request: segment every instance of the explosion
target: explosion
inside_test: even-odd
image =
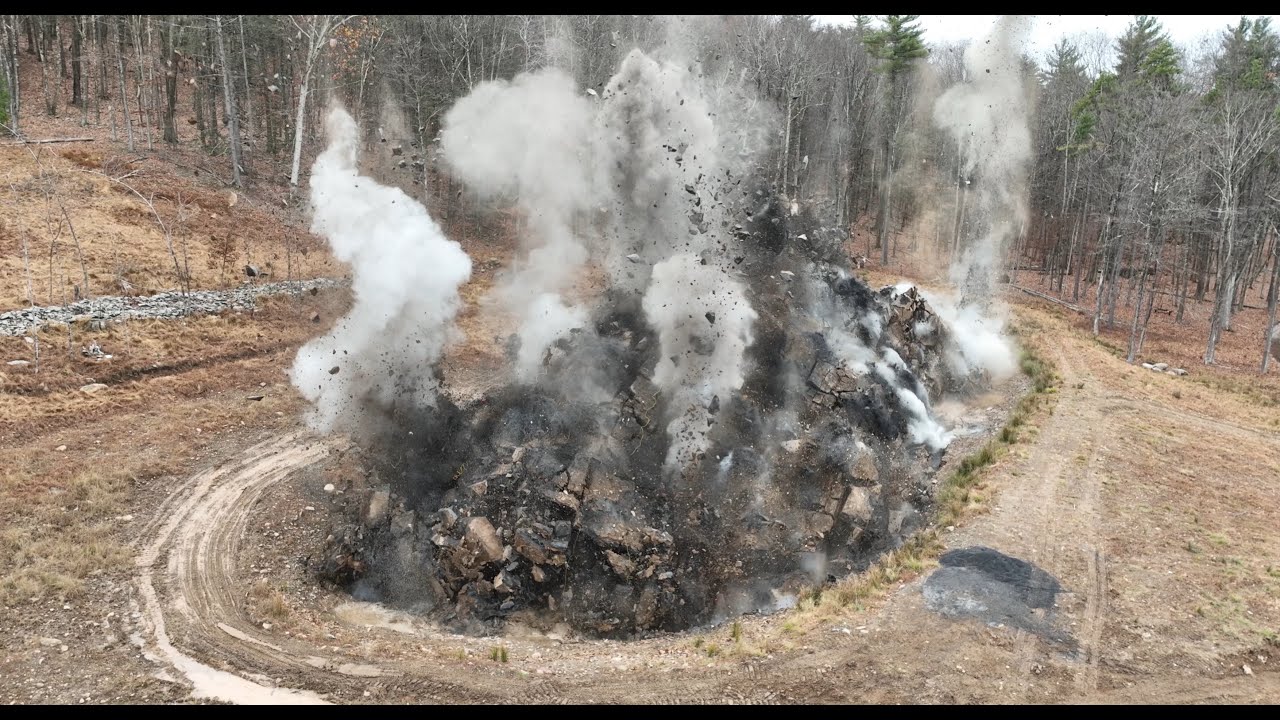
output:
[[[598,96],[584,95],[557,69],[481,84],[446,113],[440,144],[448,168],[478,196],[513,204],[528,221],[517,258],[491,291],[496,304],[517,318],[509,366],[498,388],[466,402],[451,396],[435,366],[453,336],[458,287],[469,277],[469,262],[456,243],[446,240],[420,204],[355,172],[354,122],[340,110],[329,115],[330,146],[317,160],[313,180],[316,228],[353,267],[357,303],[335,332],[304,347],[295,366],[294,381],[316,405],[316,427],[353,430],[374,459],[376,477],[345,496],[350,520],[332,533],[317,571],[363,596],[419,608],[454,626],[484,632],[514,616],[562,619],[580,629],[608,635],[683,628],[734,613],[787,606],[802,588],[858,570],[912,532],[929,501],[931,475],[952,437],[931,411],[940,396],[985,384],[989,368],[910,285],[873,290],[846,270],[841,232],[780,198],[756,170],[760,117],[724,111],[734,94],[708,92],[696,67],[661,62],[636,49]],[[566,299],[573,277],[590,268],[604,270],[605,286],[589,298]]]

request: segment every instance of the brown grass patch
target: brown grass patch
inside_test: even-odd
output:
[[[258,619],[258,622],[267,621],[275,623],[281,623],[290,619],[291,611],[286,600],[286,596],[284,592],[265,579],[260,579],[251,588],[248,593],[249,611],[250,616]]]
[[[350,296],[345,290],[326,290],[314,296],[263,298],[254,313],[231,313],[213,316],[195,316],[180,320],[138,320],[110,324],[105,331],[85,331],[69,325],[45,326],[38,334],[41,352],[38,373],[35,364],[21,367],[0,366],[0,433],[16,438],[33,437],[73,422],[81,423],[143,405],[147,398],[144,389],[163,389],[176,401],[206,397],[225,382],[224,373],[246,372],[246,379],[274,384],[286,379],[280,369],[271,370],[263,360],[271,359],[287,367],[292,351],[310,337],[325,330],[346,308]],[[0,359],[34,361],[33,348],[18,337],[0,337]],[[113,358],[99,361],[83,356],[81,350],[94,341]],[[80,393],[80,387],[98,381],[110,387],[93,394]],[[320,313],[321,323],[310,322],[311,313]]]
[[[83,168],[94,170],[101,168],[103,164],[103,159],[101,155],[81,147],[71,147],[60,152],[59,155],[76,165]]]
[[[0,147],[0,202],[6,209],[6,224],[12,238],[27,238],[30,256],[30,278],[36,304],[60,304],[72,298],[72,285],[81,283],[80,254],[92,279],[86,294],[103,295],[121,294],[116,278],[125,277],[140,291],[176,289],[180,285],[164,236],[150,208],[130,188],[151,200],[164,223],[170,227],[176,251],[181,255],[185,243],[193,289],[224,287],[244,280],[240,267],[252,263],[276,279],[342,276],[346,269],[332,258],[323,240],[309,234],[296,211],[250,192],[239,194],[233,207],[228,190],[204,185],[200,180],[182,175],[174,166],[158,159],[119,156],[96,147],[72,147],[59,152],[37,149],[38,162],[24,147]],[[0,310],[25,305],[28,274],[19,251],[6,249],[0,256]],[[233,263],[214,257],[213,238],[234,239]],[[58,202],[66,206],[81,246],[79,255],[62,217]],[[46,200],[46,187],[55,202]]]
[[[86,463],[60,463],[55,471],[52,463],[63,458],[48,457],[50,450],[10,455],[9,466],[0,471],[0,514],[5,529],[0,530],[0,604],[8,605],[48,596],[71,597],[81,592],[84,579],[92,573],[122,568],[128,560],[128,550],[115,538],[116,515],[122,511],[129,484],[138,479],[143,463],[108,466]]]
[[[43,330],[41,370],[5,368],[0,404],[0,514],[0,605],[82,593],[89,576],[125,570],[130,555],[126,541],[137,525],[130,517],[138,493],[161,481],[187,473],[211,451],[255,428],[293,426],[305,403],[290,386],[286,373],[298,345],[325,328],[350,302],[345,290],[267,299],[257,312],[171,321],[134,321],[94,333],[75,333],[71,354],[66,353],[66,327]],[[82,358],[78,348],[93,339],[117,357],[103,364]],[[29,347],[19,338],[1,338],[0,357],[30,358]],[[82,383],[114,377],[108,388],[92,395],[78,391]],[[268,597],[263,613],[288,613]],[[311,312],[321,312],[324,323],[311,323]]]

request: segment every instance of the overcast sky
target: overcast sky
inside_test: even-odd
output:
[[[1082,32],[1100,31],[1113,38],[1118,37],[1133,20],[1134,15],[1037,15],[1032,29],[1029,52],[1033,57],[1041,58],[1063,37]],[[999,15],[922,15],[919,20],[926,42],[942,43],[983,37],[991,28]],[[1217,34],[1239,21],[1241,15],[1155,15],[1175,44],[1190,47],[1207,34]],[[852,23],[852,15],[817,16],[824,22],[841,24]],[[1280,28],[1280,22],[1272,16],[1273,27]]]

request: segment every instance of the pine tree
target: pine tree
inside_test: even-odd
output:
[[[916,22],[918,15],[889,15],[884,18],[885,28],[867,33],[864,37],[864,43],[872,56],[882,61],[879,69],[888,77],[887,90],[886,127],[883,136],[884,157],[878,229],[882,264],[889,263],[888,230],[890,223],[891,179],[895,164],[893,151],[897,134],[907,107],[906,96],[906,80],[915,60],[927,57],[928,50],[921,40],[923,31]]]
[[[1280,39],[1271,28],[1269,17],[1253,21],[1242,17],[1237,25],[1229,27],[1222,37],[1222,48],[1214,62],[1215,90],[1220,89],[1225,83],[1236,89],[1264,89],[1275,79],[1280,68]]]
[[[1163,41],[1167,42],[1168,38],[1159,22],[1151,16],[1141,15],[1136,18],[1117,42],[1118,61],[1115,72],[1120,79],[1127,80],[1138,75],[1148,55]]]
[[[1079,50],[1064,38],[1056,44],[1046,61],[1046,68],[1039,73],[1039,80],[1048,90],[1063,87],[1078,87],[1087,82],[1086,75]]]
[[[1176,78],[1181,72],[1179,53],[1169,40],[1161,39],[1153,48],[1142,61],[1139,71],[1140,79],[1151,86],[1163,90],[1176,90]]]
[[[919,15],[889,15],[884,18],[885,28],[867,33],[864,41],[870,53],[878,59],[884,61],[881,70],[887,73],[891,80],[897,78],[911,67],[913,61],[927,56],[928,50],[921,40],[923,31],[916,22]]]

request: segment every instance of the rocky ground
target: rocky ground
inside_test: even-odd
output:
[[[283,294],[297,294],[348,284],[344,280],[322,278],[313,280],[283,281],[259,284],[249,283],[227,290],[194,290],[187,293],[177,290],[146,296],[104,296],[85,299],[66,306],[37,306],[0,313],[0,335],[18,336],[27,333],[30,329],[53,323],[88,322],[91,329],[100,329],[111,321],[140,318],[161,319],[219,313],[231,310],[246,310],[254,307],[259,297]]]

